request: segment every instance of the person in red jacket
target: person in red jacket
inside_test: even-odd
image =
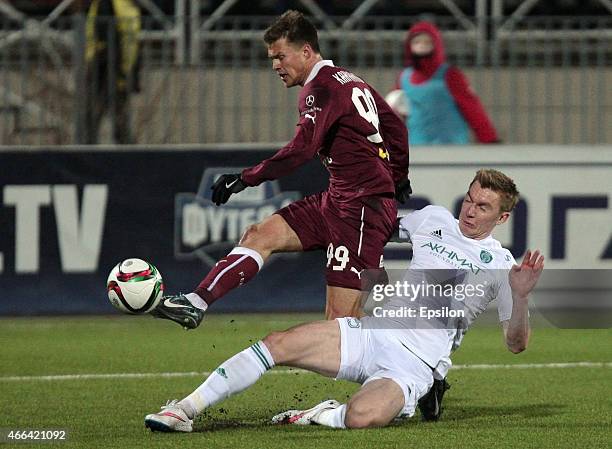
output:
[[[407,124],[410,145],[453,144],[466,144],[470,142],[469,128],[473,130],[476,140],[480,143],[498,143],[497,133],[478,97],[471,88],[466,77],[460,69],[447,63],[441,34],[437,27],[428,22],[419,22],[410,28],[405,41],[405,67],[399,75],[396,88],[401,90],[407,101]],[[396,105],[397,112],[403,112]]]

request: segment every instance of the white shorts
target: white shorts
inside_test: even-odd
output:
[[[393,329],[363,329],[360,319],[354,318],[338,318],[341,338],[341,361],[337,379],[352,381],[364,385],[372,380],[384,378],[393,380],[402,389],[404,396],[404,407],[398,416],[413,416],[419,399],[428,392],[433,383],[433,372],[431,368],[401,344],[400,340],[393,335]]]

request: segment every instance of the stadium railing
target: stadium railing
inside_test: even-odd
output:
[[[273,17],[213,16],[163,16],[143,15],[140,54],[141,92],[131,95],[128,120],[135,142],[142,144],[257,142],[276,142],[291,138],[296,120],[296,90],[286,90],[272,73],[261,36]],[[435,17],[435,22],[443,30],[449,61],[463,69],[491,115],[505,143],[612,143],[612,129],[608,123],[612,102],[607,86],[612,85],[612,15],[588,17],[528,17],[509,23],[506,17],[490,15],[484,18]],[[23,22],[6,15],[0,16],[0,145],[43,145],[84,143],[85,113],[87,108],[85,16],[63,14],[44,26],[30,18]],[[364,16],[343,27],[346,18],[331,17],[332,25],[318,18],[323,56],[358,73],[383,94],[391,89],[402,66],[404,37],[409,26],[423,17]],[[101,123],[100,143],[113,143],[116,110],[111,107]],[[117,69],[111,64],[107,68],[110,74]]]

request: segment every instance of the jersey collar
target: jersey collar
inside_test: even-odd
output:
[[[321,60],[314,65],[304,84],[305,85],[313,79],[315,78],[321,68],[325,66],[329,66],[333,67],[334,65],[332,60]]]

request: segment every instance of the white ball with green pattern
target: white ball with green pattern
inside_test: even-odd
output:
[[[112,305],[122,312],[130,314],[142,314],[147,313],[156,307],[163,295],[164,286],[162,277],[156,267],[149,263],[141,259],[135,258],[131,258],[118,263],[111,271],[107,280],[107,290],[109,299]]]

